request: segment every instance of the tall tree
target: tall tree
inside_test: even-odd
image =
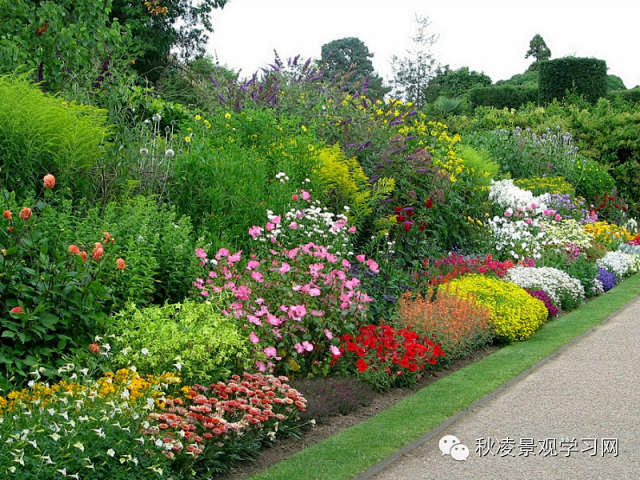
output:
[[[391,62],[394,76],[392,82],[394,95],[412,102],[418,106],[425,105],[425,89],[437,71],[438,65],[432,50],[434,45],[437,41],[438,35],[429,31],[430,23],[428,17],[416,15],[416,32],[411,38],[412,44],[403,57],[393,55]]]
[[[203,55],[208,35],[213,29],[211,17],[214,9],[223,8],[228,0],[141,0],[133,2],[129,0],[112,0],[111,19],[116,18],[130,29],[142,49],[142,54],[136,59],[135,66],[136,70],[148,78],[155,81],[168,63],[169,54],[176,51],[180,59],[187,60]]]
[[[375,98],[382,98],[390,89],[383,86],[381,77],[376,74],[371,59],[373,55],[362,41],[355,37],[347,37],[335,40],[323,45],[321,49],[321,64],[325,77],[342,84],[349,91],[363,93]]]
[[[551,52],[549,48],[543,38],[540,34],[536,34],[531,40],[529,44],[529,49],[526,54],[524,58],[534,57],[535,61],[530,65],[529,70],[536,70],[540,62],[548,60],[551,56]]]

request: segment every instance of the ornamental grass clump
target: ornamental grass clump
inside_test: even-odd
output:
[[[542,290],[547,293],[555,305],[559,306],[565,310],[569,310],[579,305],[585,297],[584,287],[578,279],[572,277],[564,271],[551,267],[540,267],[526,268],[518,266],[510,270],[505,277],[505,280],[516,284],[523,288],[527,289]]]
[[[473,297],[475,302],[488,308],[490,312],[489,322],[495,334],[498,338],[508,342],[524,340],[533,335],[546,320],[548,313],[543,302],[531,296],[522,288],[512,283],[481,275],[473,274],[449,281],[449,291],[463,298]]]
[[[400,299],[398,307],[400,325],[411,329],[441,344],[447,360],[458,359],[489,343],[493,336],[489,323],[490,312],[488,308],[475,302],[471,299],[465,299],[448,292],[445,285],[432,300],[426,296],[414,295],[410,292],[403,294]]]

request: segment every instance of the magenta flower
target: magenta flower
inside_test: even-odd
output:
[[[324,329],[324,333],[326,337],[330,340],[333,339],[333,335],[331,331],[327,329]]]
[[[271,222],[267,222],[265,226],[266,231],[272,231],[277,227]]]
[[[220,260],[223,257],[225,257],[229,255],[231,253],[225,248],[220,248],[215,256],[216,260]]]
[[[281,266],[277,271],[282,274],[289,272],[291,268],[289,264],[285,262],[283,262]]]
[[[279,215],[272,218],[272,223],[276,225],[280,225],[281,223],[281,215]]]
[[[267,357],[268,358],[276,358],[277,360],[277,351],[275,347],[267,347],[263,349],[263,351]]]
[[[294,221],[289,224],[289,228],[295,230],[299,229],[298,228],[298,223]]]
[[[348,233],[351,233],[352,234],[356,232],[356,226],[353,226],[348,229]]]
[[[301,198],[306,201],[309,201],[311,196],[310,193],[304,190],[301,190]]]
[[[303,341],[302,344],[303,349],[309,352],[313,351],[314,347],[311,343],[307,341]]]
[[[360,254],[356,256],[356,259],[359,261],[357,262],[363,263],[365,262],[365,258],[366,258],[364,254]]]
[[[252,343],[255,344],[259,343],[260,340],[258,336],[252,331],[250,334],[249,338]]]
[[[259,226],[253,226],[249,228],[249,235],[255,240],[260,236],[262,232],[262,228]]]
[[[372,259],[368,259],[366,262],[366,264],[373,273],[379,273],[379,265]]]
[[[260,272],[254,271],[252,271],[251,274],[251,278],[255,281],[259,283],[262,283],[264,280],[263,276]]]
[[[205,259],[207,258],[207,254],[204,250],[200,248],[196,248],[195,251],[195,253],[198,258]]]
[[[340,349],[334,345],[331,345],[329,348],[331,352],[334,357],[339,357],[341,354]]]
[[[252,270],[260,266],[260,262],[254,260],[250,260],[247,265],[247,270],[251,271]]]

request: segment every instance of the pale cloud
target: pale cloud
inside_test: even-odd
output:
[[[393,54],[401,54],[408,47],[416,13],[428,16],[432,23],[432,31],[440,35],[434,51],[439,62],[457,68],[464,66],[487,73],[494,81],[507,78],[526,69],[532,59],[524,59],[530,39],[537,33],[541,34],[552,51],[552,58],[572,55],[606,59],[610,74],[620,75],[628,88],[640,84],[640,67],[636,61],[637,49],[640,44],[640,30],[637,25],[640,9],[636,2],[621,0],[598,1],[586,0],[555,1],[539,0],[519,7],[515,1],[472,1],[454,0],[435,2],[430,1],[328,0],[317,2],[286,0],[230,0],[225,8],[215,12],[213,20],[215,31],[209,42],[208,53],[217,55],[222,64],[247,75],[272,61],[275,48],[283,58],[300,54],[304,57],[319,58],[322,44],[342,37],[353,36],[360,38],[374,54],[373,61],[376,71],[388,79],[391,75],[390,59]]]

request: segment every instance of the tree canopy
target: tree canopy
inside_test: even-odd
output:
[[[540,34],[536,34],[531,40],[529,44],[529,49],[526,54],[525,58],[533,57],[535,60],[529,68],[529,70],[536,70],[540,62],[548,60],[551,56],[551,52],[549,48],[544,40]]]

